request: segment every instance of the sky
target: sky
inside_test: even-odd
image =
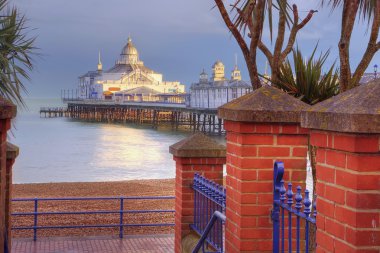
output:
[[[34,57],[34,70],[30,75],[32,80],[26,83],[30,98],[58,98],[62,89],[76,89],[78,82],[78,77],[90,70],[96,70],[98,55],[100,50],[104,69],[112,68],[130,34],[141,59],[146,66],[164,75],[166,81],[179,81],[188,86],[199,79],[199,73],[204,69],[211,75],[211,65],[220,58],[224,63],[228,77],[234,65],[236,53],[243,79],[248,80],[248,73],[239,46],[229,32],[212,0],[85,0],[13,0],[12,2],[28,18],[29,36],[35,36],[39,55]],[[319,10],[305,28],[301,30],[297,38],[297,43],[307,57],[318,42],[320,51],[331,50],[327,66],[339,61],[337,47],[340,31],[340,10],[332,12],[327,8],[319,6],[319,1],[293,0],[298,6],[301,18],[307,15],[307,10],[314,9]],[[351,62],[354,67],[361,58],[368,40],[368,33],[362,23],[358,21],[351,43]],[[266,59],[260,52],[257,61],[260,73],[264,73]],[[368,70],[372,72],[374,63],[380,64],[379,52],[372,61]],[[269,33],[267,27],[263,34],[263,39],[269,43]]]

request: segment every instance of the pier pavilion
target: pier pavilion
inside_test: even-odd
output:
[[[82,99],[113,99],[114,93],[143,87],[154,90],[158,93],[166,93],[180,94],[185,92],[185,86],[178,81],[163,81],[163,75],[145,66],[143,61],[140,60],[138,51],[132,42],[131,36],[129,37],[127,43],[122,49],[118,60],[116,61],[114,66],[107,70],[103,71],[103,65],[101,61],[100,52],[99,55],[97,70],[95,71],[90,71],[79,77],[79,92],[78,97]]]
[[[232,100],[251,92],[252,90],[252,85],[247,82],[242,80],[240,71],[236,62],[234,68],[231,73],[231,79],[225,77],[225,67],[223,63],[218,59],[212,67],[212,76],[209,80],[207,73],[203,70],[199,78],[199,82],[191,84],[190,93],[190,106],[194,108],[210,108],[215,109],[222,105],[231,101]]]

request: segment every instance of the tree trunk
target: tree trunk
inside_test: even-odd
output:
[[[312,171],[313,183],[313,204],[316,200],[316,178],[317,180],[316,173],[316,158],[317,146],[312,146],[309,142],[309,155],[310,163]],[[308,247],[310,252],[312,253],[316,251],[316,225],[311,223],[310,222],[309,231],[309,243]],[[312,209],[312,212],[314,212],[314,209]],[[310,214],[313,215],[313,214],[314,213]]]
[[[261,87],[261,81],[258,74],[257,67],[256,63],[252,63],[254,62],[247,64],[249,74],[251,82],[253,89],[257,89]]]
[[[350,87],[351,75],[351,71],[349,59],[349,50],[350,42],[355,20],[359,5],[359,0],[354,0],[350,1],[344,1],[343,7],[342,20],[342,27],[340,40],[338,45],[339,49],[340,65],[340,92],[344,92]]]

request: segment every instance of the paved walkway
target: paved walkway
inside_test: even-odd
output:
[[[149,235],[147,236],[127,236],[123,239],[112,237],[69,237],[43,238],[39,239],[35,242],[31,239],[13,239],[12,244],[12,253],[124,253],[128,252],[155,253],[169,253],[174,252],[174,239],[173,235]]]

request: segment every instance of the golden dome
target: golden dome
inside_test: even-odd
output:
[[[123,49],[121,53],[123,55],[138,55],[138,52],[135,46],[133,45],[132,40],[129,36],[127,44],[123,47]]]

